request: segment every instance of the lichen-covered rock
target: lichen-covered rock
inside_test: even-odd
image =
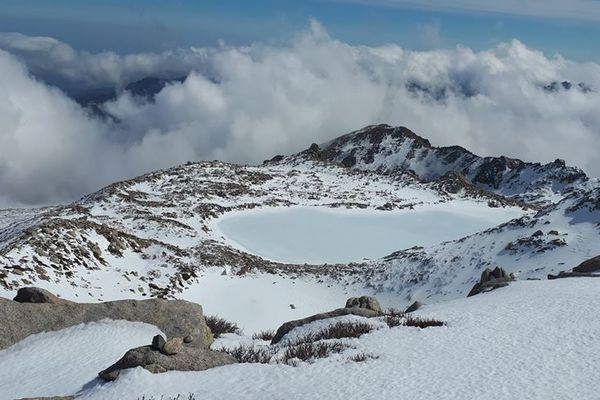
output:
[[[276,332],[270,344],[276,344],[289,332],[295,328],[319,320],[331,318],[346,315],[355,315],[370,318],[380,316],[381,313],[366,308],[353,307],[349,308],[341,308],[328,312],[316,314],[302,319],[289,321],[280,326]]]
[[[150,299],[146,300],[124,300],[101,303],[88,304],[69,302],[57,304],[51,303],[21,303],[0,298],[0,349],[4,349],[33,334],[48,331],[55,331],[83,323],[97,321],[104,319],[123,320],[142,322],[157,326],[168,338],[192,336],[193,340],[189,345],[196,347],[209,347],[212,342],[212,336],[203,316],[202,307],[197,304],[181,300]]]
[[[383,312],[381,307],[378,301],[375,297],[369,296],[362,296],[360,297],[355,297],[349,298],[346,302],[345,308],[362,308],[374,311],[379,313]]]
[[[142,367],[153,373],[160,373],[168,371],[200,371],[219,366],[232,364],[237,362],[234,357],[228,354],[211,350],[206,348],[193,347],[185,345],[177,354],[168,355],[155,349],[151,346],[143,346],[129,350],[123,357],[114,364],[99,373],[99,376],[103,379],[109,381],[115,380],[123,369]]]
[[[181,338],[172,338],[168,340],[167,340],[162,349],[162,352],[167,355],[173,355],[177,354],[182,351],[183,347],[183,339]]]

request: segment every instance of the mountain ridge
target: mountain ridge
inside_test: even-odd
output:
[[[319,284],[401,295],[408,299],[432,300],[466,294],[483,269],[500,265],[524,278],[540,278],[600,253],[600,190],[581,170],[556,162],[544,165],[499,157],[505,170],[494,169],[501,189],[510,176],[524,177],[523,172],[538,171],[533,184],[513,185],[510,192],[490,189],[452,169],[456,166],[483,165],[482,159],[460,146],[438,148],[406,128],[374,125],[289,156],[277,156],[261,166],[246,166],[213,161],[195,162],[149,173],[126,181],[116,182],[71,204],[38,211],[0,212],[0,218],[5,218],[0,235],[0,291],[9,292],[34,283],[55,291],[66,286],[73,295],[96,301],[129,296],[175,297],[188,295],[201,283],[206,271],[217,268],[225,274],[223,279],[242,279],[246,276],[277,276],[283,279],[317,280]],[[386,212],[462,202],[482,207],[509,207],[521,210],[523,216],[480,233],[425,248],[401,249],[382,259],[335,265],[299,265],[274,262],[237,248],[219,234],[215,224],[220,217],[230,212],[263,208],[304,206],[308,207],[362,209]],[[428,168],[433,171],[429,180],[418,174]],[[350,154],[356,159],[353,163],[344,162]],[[433,165],[438,155],[445,163]]]

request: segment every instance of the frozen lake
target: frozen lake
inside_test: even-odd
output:
[[[416,246],[429,246],[445,241],[457,239],[492,227],[521,215],[522,211],[518,209],[490,208],[482,204],[464,203],[429,206],[414,210],[393,211],[340,210],[318,207],[299,207],[243,211],[227,215],[218,220],[217,226],[221,233],[236,247],[265,258],[281,262],[319,264],[326,263],[343,263],[383,257],[395,251]]]

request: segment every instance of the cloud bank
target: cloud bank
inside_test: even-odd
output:
[[[379,47],[354,46],[332,39],[316,21],[285,47],[259,44],[243,47],[190,48],[157,54],[139,54],[120,56],[113,53],[88,54],[75,51],[67,45],[50,38],[33,38],[12,34],[0,35],[0,122],[0,204],[31,205],[70,201],[113,181],[192,160],[213,159],[243,163],[257,163],[276,154],[295,152],[372,123],[403,125],[430,139],[434,145],[458,144],[482,155],[503,155],[544,162],[560,157],[594,175],[600,175],[600,113],[600,93],[573,89],[548,92],[542,86],[555,81],[584,82],[592,88],[600,88],[600,64],[576,63],[557,56],[549,57],[516,41],[477,53],[467,48],[416,52],[392,44]],[[189,75],[184,82],[166,86],[151,103],[124,93],[103,107],[120,122],[106,121],[81,108],[60,90],[47,85],[48,77],[76,86],[97,87],[109,85],[116,87],[144,76],[161,76],[166,73]]]
[[[596,0],[505,0],[501,1],[493,0],[333,0],[331,1],[372,5],[406,7],[450,11],[456,10],[507,14],[537,17],[565,18],[592,21],[600,21],[600,3]]]

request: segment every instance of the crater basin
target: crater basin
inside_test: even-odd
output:
[[[217,230],[232,246],[267,259],[288,263],[328,264],[353,262],[383,257],[396,251],[416,246],[430,246],[446,241],[458,239],[493,227],[524,214],[519,208],[490,208],[484,203],[450,202],[441,204],[396,211],[357,210],[335,209],[323,207],[289,207],[259,209],[229,213],[216,221]]]

